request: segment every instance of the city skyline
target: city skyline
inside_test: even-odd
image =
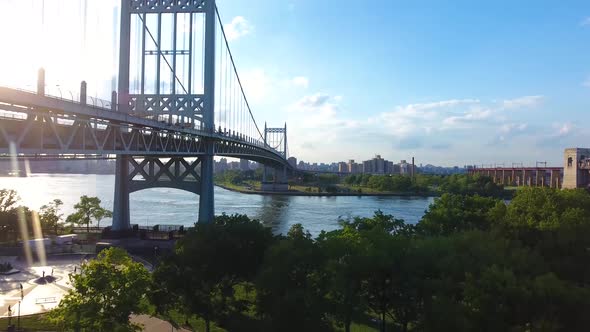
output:
[[[382,1],[366,6],[336,1],[279,1],[261,0],[256,7],[234,0],[219,0],[218,7],[255,117],[268,119],[270,126],[288,124],[290,154],[302,159],[323,162],[348,159],[351,154],[361,161],[379,153],[385,156],[414,155],[416,159],[443,166],[503,163],[534,164],[537,160],[560,166],[563,148],[582,146],[590,137],[581,121],[590,107],[590,65],[586,59],[590,49],[590,3],[574,0],[566,6],[547,1],[499,2],[488,4],[460,2],[453,6],[431,1],[427,10],[421,5]],[[75,91],[80,80],[87,79],[91,94],[107,99],[114,75],[112,59],[117,52],[111,49],[118,28],[112,26],[119,0],[96,1],[88,0],[90,11],[101,20],[87,32],[94,58],[101,58],[99,65],[84,71],[64,70],[64,65],[75,65],[84,54],[76,53],[76,45],[43,43],[48,84]],[[34,1],[7,1],[0,4],[0,26],[5,32],[15,28],[20,34],[3,35],[7,42],[26,50],[38,46],[27,36],[42,37],[39,22],[23,27],[23,12],[6,9],[33,5]],[[36,51],[0,55],[0,70],[4,73],[1,84],[20,76],[18,83],[34,82],[36,69],[41,63],[33,57]],[[50,32],[77,31],[80,9],[67,9],[65,0],[46,4],[45,25],[57,24]],[[60,49],[69,53],[63,60],[57,53]],[[15,56],[30,59],[15,63]]]

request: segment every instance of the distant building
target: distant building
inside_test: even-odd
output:
[[[249,160],[245,159],[240,159],[240,170],[242,171],[246,171],[250,170]]]
[[[345,162],[339,162],[338,165],[338,172],[343,173],[348,173],[350,172],[348,168],[348,164]]]
[[[236,161],[233,161],[228,163],[228,169],[233,170],[240,170],[240,162]]]
[[[387,166],[388,161],[384,160],[380,155],[376,155],[373,159],[365,161],[363,161],[362,167],[363,167],[362,171],[363,173],[374,174],[385,174],[386,172]]]
[[[590,149],[586,148],[569,148],[564,150],[564,171],[562,188],[566,188],[570,189],[577,188],[585,188],[590,186]]]
[[[219,161],[214,163],[214,172],[217,173],[222,172],[228,169],[227,159],[225,158],[221,158]]]
[[[355,174],[363,172],[362,171],[362,164],[356,163],[355,162],[352,158],[348,162],[348,169],[349,173]]]
[[[398,173],[402,175],[413,176],[415,173],[416,175],[416,169],[415,165],[412,164],[407,162],[406,160],[401,160],[401,162],[399,163],[400,173]]]
[[[459,174],[466,173],[469,169],[476,168],[473,166],[468,166],[461,168],[457,166],[451,167],[445,167],[428,164],[418,168],[416,171],[425,174],[447,175],[454,174]]]

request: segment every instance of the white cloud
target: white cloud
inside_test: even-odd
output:
[[[423,103],[411,104],[397,108],[402,111],[407,114],[414,113],[418,113],[422,111],[430,110],[439,108],[452,107],[461,105],[476,104],[480,102],[478,99],[454,99],[450,100],[447,100],[435,102]]]
[[[244,90],[246,95],[248,99],[255,102],[259,102],[263,100],[269,95],[272,88],[272,84],[273,80],[265,70],[258,68],[242,72],[240,76],[243,83]]]
[[[333,160],[354,157],[358,159],[368,157],[370,153],[405,150],[409,149],[416,151],[427,149],[431,153],[447,149],[451,146],[446,140],[451,137],[455,139],[471,137],[494,137],[496,143],[506,140],[510,137],[525,137],[531,131],[526,123],[507,122],[511,117],[511,110],[520,107],[534,108],[543,98],[539,96],[526,96],[508,100],[492,101],[482,101],[478,99],[455,99],[400,105],[390,111],[381,113],[366,119],[350,118],[347,111],[342,109],[341,97],[319,93],[305,96],[287,108],[289,112],[291,135],[298,137],[297,146],[292,146],[292,151],[304,157],[313,154],[321,153],[321,160]],[[347,142],[347,149],[342,149],[342,142]],[[486,144],[485,139],[479,142],[482,147]],[[372,151],[367,151],[367,147],[371,147]]]
[[[574,130],[574,126],[573,124],[568,122],[569,123],[555,124],[554,125],[555,130],[554,136],[558,137],[562,137],[570,135],[573,131]]]
[[[501,125],[499,129],[499,134],[496,138],[493,144],[500,142],[504,142],[511,138],[527,133],[529,128],[527,123],[522,123],[518,124],[514,123],[506,123]]]
[[[583,26],[590,26],[590,17],[589,17],[585,18],[585,19],[581,21],[580,25]]]
[[[321,150],[323,158],[330,158],[337,159],[339,154],[343,152],[341,149],[336,149],[335,145],[341,143],[343,139],[348,139],[360,133],[357,130],[359,125],[358,121],[345,118],[341,113],[340,104],[341,97],[337,96],[332,96],[320,93],[304,96],[299,100],[287,107],[288,113],[289,135],[298,138],[296,142],[291,147],[293,152],[303,157],[305,153],[309,154],[310,150]]]
[[[476,115],[480,101],[476,99],[453,99],[434,102],[411,104],[396,107],[393,111],[381,113],[378,117],[372,118],[368,120],[369,124],[383,126],[389,130],[393,136],[400,137],[404,137],[410,135],[429,134],[437,129],[441,129],[441,124],[446,123],[447,127],[459,122],[464,118],[477,117],[482,115]],[[464,108],[468,108],[467,112]]]
[[[528,107],[533,107],[538,105],[542,103],[545,97],[538,95],[532,96],[525,96],[512,99],[504,100],[501,105],[506,109],[512,109]]]
[[[307,77],[301,76],[297,76],[292,79],[291,82],[292,85],[298,87],[307,88],[309,85],[309,80]]]
[[[475,122],[480,120],[484,120],[489,119],[493,112],[491,109],[482,107],[473,107],[461,114],[462,115],[457,115],[448,117],[443,120],[443,124],[448,125],[446,126],[452,127],[470,122]]]
[[[232,19],[231,23],[224,25],[225,33],[229,41],[237,40],[239,38],[249,34],[253,31],[253,26],[242,16],[237,16]]]
[[[505,124],[500,127],[500,132],[503,133],[508,133],[522,131],[526,130],[528,126],[528,124],[524,123],[520,124],[510,123],[506,124]]]
[[[316,111],[325,107],[326,106],[330,106],[329,101],[331,97],[328,95],[317,93],[317,94],[306,96],[302,98],[291,106],[288,110],[298,112],[296,111],[303,112]]]

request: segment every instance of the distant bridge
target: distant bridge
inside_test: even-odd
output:
[[[470,175],[478,174],[492,177],[495,183],[501,184],[507,186],[535,186],[542,187],[561,188],[563,181],[563,167],[486,167],[480,168],[472,168],[467,171]]]

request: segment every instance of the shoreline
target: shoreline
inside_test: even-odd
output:
[[[317,193],[296,191],[276,192],[263,191],[253,190],[243,190],[229,187],[219,184],[213,184],[216,186],[229,191],[253,195],[268,195],[291,196],[325,197],[336,196],[356,196],[358,197],[367,196],[396,197],[439,197],[440,195],[433,193],[353,193],[355,192],[347,193]]]

